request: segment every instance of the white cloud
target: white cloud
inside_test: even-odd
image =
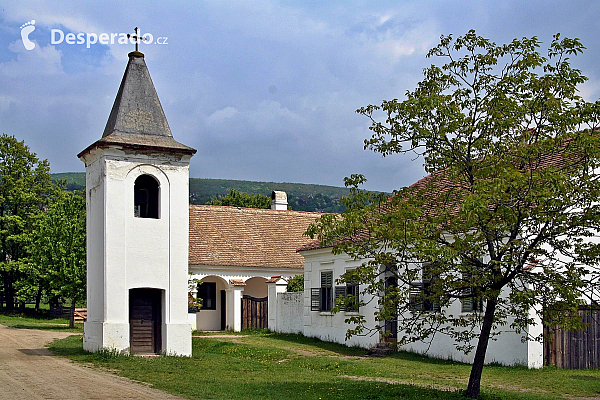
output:
[[[18,77],[39,76],[50,76],[60,74],[65,74],[61,62],[61,52],[51,45],[45,46],[40,46],[37,42],[34,49],[29,51],[24,48],[20,39],[8,45],[8,49],[18,54],[17,58],[0,64],[0,79],[4,80],[5,78],[13,79]]]
[[[234,117],[240,113],[235,107],[226,107],[216,111],[211,114],[207,119],[207,123],[211,124],[215,124],[223,122],[223,121]]]
[[[579,87],[580,91],[580,95],[587,101],[597,101],[600,96],[600,81],[589,76],[589,80],[584,83]]]

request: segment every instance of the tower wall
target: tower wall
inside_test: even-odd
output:
[[[90,352],[105,348],[129,352],[130,342],[129,309],[129,290],[137,288],[149,288],[162,290],[161,331],[162,351],[167,354],[191,356],[191,327],[187,321],[187,288],[189,217],[189,155],[129,150],[114,148],[100,148],[91,152],[85,157],[88,212],[88,318],[84,330],[84,348]],[[134,217],[134,186],[136,178],[143,174],[151,176],[159,182],[159,219]]]

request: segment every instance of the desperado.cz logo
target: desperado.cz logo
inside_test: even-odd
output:
[[[131,35],[124,33],[101,33],[99,34],[87,32],[82,32],[76,33],[70,32],[66,33],[60,29],[51,29],[51,37],[50,44],[55,45],[64,43],[71,45],[81,45],[85,44],[88,49],[95,44],[101,44],[105,45],[112,44],[133,44],[143,42],[147,44],[153,44],[164,45],[168,44],[168,37],[158,37],[154,40],[154,36],[150,33]],[[20,27],[23,44],[26,50],[33,50],[36,44],[30,40],[29,36],[35,29],[35,20],[31,20]]]
[[[35,29],[35,20],[31,20],[20,27],[21,31],[21,35],[24,46],[27,50],[33,50],[35,47],[35,43],[30,40],[29,38],[29,34],[33,32]]]

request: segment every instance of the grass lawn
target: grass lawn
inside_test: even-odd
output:
[[[79,323],[75,323],[75,328],[69,328],[69,321],[66,319],[52,319],[44,315],[38,315],[26,313],[13,312],[9,313],[3,310],[0,314],[0,324],[11,327],[26,329],[31,329],[52,330],[68,332],[74,332],[83,333],[83,324]]]
[[[407,353],[400,353],[382,358],[367,357],[364,350],[349,348],[296,335],[281,335],[262,332],[213,338],[209,335],[193,338],[193,358],[159,357],[148,359],[103,353],[91,354],[83,352],[81,336],[74,336],[53,342],[50,349],[73,360],[103,368],[122,376],[149,383],[155,387],[191,399],[355,399],[461,399],[460,391],[465,389],[471,366],[454,362],[436,360]],[[600,370],[561,370],[553,368],[534,370],[517,367],[488,366],[484,369],[482,391],[483,399],[551,399],[584,397],[600,399]]]

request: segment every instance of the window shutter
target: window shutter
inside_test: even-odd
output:
[[[347,295],[352,295],[353,297],[352,304],[348,304],[348,311],[354,311],[358,312],[359,310],[360,292],[359,288],[359,284],[353,282],[346,285],[346,289]]]
[[[473,310],[473,299],[470,297],[469,297],[461,300],[462,304],[461,308],[461,312],[465,313],[472,312]]]
[[[345,297],[347,293],[346,286],[336,286],[335,289],[335,293],[336,305],[337,303],[337,299],[340,297],[344,298]],[[343,311],[347,308],[346,307],[342,305],[340,305],[340,310]]]
[[[311,288],[311,311],[320,311],[321,307],[321,292],[320,288]]]
[[[420,283],[418,284],[413,284],[413,285],[410,290],[409,299],[409,310],[412,311],[419,311],[423,309],[423,301],[421,293],[421,287]]]
[[[333,271],[322,271],[321,274],[321,287],[329,287],[333,286]]]

